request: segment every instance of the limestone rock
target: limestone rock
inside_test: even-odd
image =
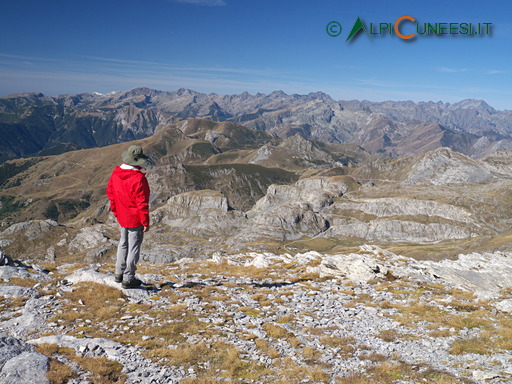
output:
[[[340,220],[338,219],[331,222],[331,226],[325,235],[327,237],[340,236],[357,237],[372,241],[380,241],[384,240],[393,241],[422,242],[432,242],[450,239],[461,239],[470,237],[476,235],[465,227],[449,224],[440,223],[424,224],[413,221],[401,220],[371,220],[367,223],[355,220]]]
[[[297,239],[303,236],[314,236],[326,230],[329,226],[328,222],[320,215],[314,212],[309,205],[302,203],[290,203],[283,204],[270,211],[262,211],[250,219],[250,227],[245,230],[244,237],[245,239],[261,237],[268,237],[279,238],[283,240]]]
[[[11,359],[15,357],[24,352],[30,352],[34,350],[33,346],[22,341],[18,339],[7,335],[8,334],[0,333],[0,369]]]
[[[4,281],[8,281],[13,278],[21,278],[26,279],[24,278],[32,279],[36,282],[43,282],[49,280],[49,277],[44,272],[38,271],[34,273],[30,273],[27,266],[16,260],[15,264],[19,264],[19,266],[0,266],[0,279],[3,279]]]
[[[450,183],[480,183],[488,181],[492,179],[493,175],[489,169],[479,162],[447,148],[441,148],[427,153],[419,157],[415,162],[410,170],[407,178],[405,182],[406,185],[424,184],[443,185]]]
[[[356,282],[367,282],[378,277],[385,277],[389,270],[389,266],[387,266],[370,255],[352,254],[347,255],[339,254],[337,255],[327,256],[323,258],[319,266],[311,269],[313,271],[320,273],[321,276],[336,276],[343,277]]]
[[[0,382],[4,384],[36,383],[41,384],[50,383],[45,373],[48,371],[49,359],[45,356],[39,353],[33,352],[23,352],[5,363],[0,373]]]
[[[473,222],[470,212],[463,208],[449,204],[437,202],[432,200],[425,200],[406,198],[395,197],[393,198],[382,198],[374,199],[356,200],[349,202],[343,202],[335,203],[332,208],[336,210],[358,210],[368,214],[374,215],[378,217],[401,216],[409,216],[424,215],[430,217],[438,217],[462,223],[469,223]]]
[[[34,345],[45,344],[56,344],[60,346],[74,349],[78,355],[89,357],[95,357],[100,356],[119,363],[123,365],[123,371],[127,374],[127,383],[146,383],[165,384],[167,383],[178,384],[184,376],[179,369],[179,367],[163,367],[143,357],[135,348],[104,338],[81,338],[65,335],[52,335],[42,337],[37,339],[29,340],[29,343]]]
[[[510,313],[512,313],[512,299],[505,299],[507,300],[503,300],[495,304],[495,307],[499,310],[503,312]]]
[[[240,227],[246,221],[245,216],[242,212],[236,211],[231,209],[227,198],[220,193],[212,190],[195,191],[187,192],[172,197],[167,201],[166,205],[160,208],[152,214],[152,219],[155,224],[161,222],[170,227],[178,228],[183,231],[196,235],[205,236],[216,234],[229,234]]]
[[[0,296],[11,298],[17,298],[21,297],[26,298],[39,297],[40,295],[37,290],[33,288],[16,286],[4,285],[0,285]]]
[[[426,272],[436,276],[447,282],[452,283],[461,288],[475,293],[480,299],[487,299],[499,297],[501,290],[512,287],[512,253],[506,252],[496,252],[494,253],[475,253],[459,255],[458,260],[445,260],[437,262],[427,261],[423,262],[422,264]]]
[[[12,225],[3,231],[0,235],[0,239],[18,233],[22,233],[29,240],[33,240],[39,238],[49,231],[54,227],[58,226],[58,223],[53,220],[37,220],[26,222],[17,223]]]
[[[82,251],[86,249],[97,248],[107,245],[112,245],[113,243],[109,238],[104,232],[105,228],[102,226],[83,227],[78,234],[70,241],[68,245],[68,249],[75,251]]]
[[[313,177],[298,180],[294,185],[272,185],[267,189],[267,193],[264,197],[257,201],[254,207],[248,212],[248,216],[252,217],[256,215],[260,212],[265,212],[273,209],[282,204],[286,204],[291,202],[306,203],[311,206],[312,210],[316,212],[333,203],[332,198],[342,196],[350,189],[349,182],[346,178],[340,177]]]

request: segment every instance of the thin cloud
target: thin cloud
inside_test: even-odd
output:
[[[437,71],[445,73],[459,73],[467,71],[467,69],[465,68],[458,68],[440,67],[436,67]]]
[[[203,6],[224,6],[228,4],[223,0],[173,0],[177,2],[189,4]]]
[[[505,74],[509,73],[509,71],[501,70],[490,70],[486,72],[488,73],[487,74],[493,75],[500,74]]]
[[[133,60],[91,56],[82,56],[86,59],[109,64],[112,68],[116,68],[116,65],[124,66],[126,68],[134,68],[133,65],[140,70],[142,65],[146,71],[162,71],[185,72],[203,73],[206,75],[212,73],[218,73],[261,76],[284,76],[290,72],[275,71],[274,69],[268,68],[257,69],[249,68],[215,67],[201,67],[184,64],[178,65],[155,62]]]

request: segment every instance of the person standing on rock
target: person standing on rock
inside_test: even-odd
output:
[[[122,288],[137,288],[143,283],[135,277],[136,265],[139,259],[141,246],[144,232],[148,231],[150,223],[149,214],[149,204],[150,188],[142,167],[146,162],[148,158],[143,152],[142,147],[138,145],[132,145],[122,155],[123,164],[115,168],[109,180],[106,191],[107,196],[110,201],[110,209],[116,218],[121,228],[121,234],[117,252],[117,258],[115,270],[115,281],[122,284]]]

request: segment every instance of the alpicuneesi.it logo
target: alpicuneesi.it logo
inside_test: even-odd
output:
[[[404,40],[410,40],[419,37],[430,36],[435,35],[439,36],[456,35],[462,36],[491,35],[492,31],[492,23],[488,22],[471,23],[465,22],[447,22],[421,23],[417,22],[415,18],[410,16],[401,16],[393,23],[388,22],[370,23],[368,27],[365,24],[362,19],[358,17],[346,39],[346,42],[353,41],[360,35],[364,33],[369,37],[389,35],[395,35]],[[343,29],[341,24],[337,21],[332,21],[327,24],[326,29],[327,34],[332,37],[337,37],[341,35]]]

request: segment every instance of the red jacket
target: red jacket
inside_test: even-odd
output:
[[[106,191],[108,197],[110,201],[110,208],[117,219],[120,226],[126,228],[133,228],[141,226],[149,226],[149,210],[148,206],[150,193],[150,189],[144,173],[129,166],[124,165],[115,168],[109,180]],[[133,169],[122,169],[129,167]]]

